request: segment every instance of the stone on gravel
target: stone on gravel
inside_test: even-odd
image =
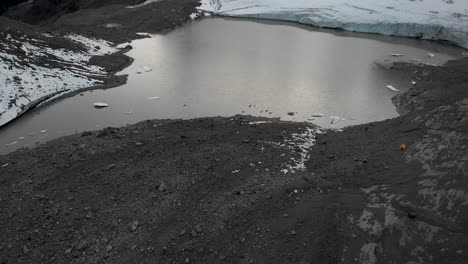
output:
[[[29,248],[25,245],[23,248],[23,253],[26,254],[30,252]]]
[[[87,241],[85,240],[83,240],[79,242],[76,247],[77,250],[81,251],[85,250],[87,245]]]
[[[139,222],[137,221],[133,221],[133,222],[129,224],[129,229],[131,232],[135,232],[138,228],[139,226]]]
[[[167,189],[167,187],[163,181],[159,186],[159,188],[158,188],[160,192],[165,192]]]

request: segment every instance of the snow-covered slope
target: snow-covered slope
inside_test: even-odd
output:
[[[222,16],[245,17],[291,21],[320,27],[337,28],[349,31],[354,31],[420,38],[450,41],[468,49],[468,0],[201,0],[200,10]]]
[[[0,126],[4,125],[37,104],[53,97],[96,85],[102,82],[102,78],[106,73],[103,68],[91,64],[90,60],[92,56],[112,53],[116,51],[109,42],[87,38],[83,36],[72,34],[62,37],[55,37],[47,33],[42,34],[41,38],[28,36],[24,34],[12,34],[0,31]]]

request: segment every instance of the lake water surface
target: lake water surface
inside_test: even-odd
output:
[[[129,75],[128,83],[116,88],[92,91],[58,101],[46,107],[31,111],[0,130],[0,153],[6,153],[23,146],[32,146],[37,143],[77,132],[136,123],[145,119],[189,118],[246,114],[257,116],[276,117],[286,120],[309,121],[324,127],[340,127],[387,119],[398,116],[390,98],[396,93],[384,87],[390,84],[403,91],[409,88],[412,80],[403,78],[397,80],[391,72],[383,70],[375,61],[418,59],[430,64],[441,64],[450,59],[461,57],[462,49],[440,43],[410,39],[322,30],[290,24],[219,18],[206,18],[189,24],[170,33],[132,42],[134,49],[127,54],[135,58],[135,62],[121,73]],[[93,107],[93,102],[104,102],[110,104],[109,108],[97,109]],[[308,120],[314,112],[324,113],[325,117]],[[151,67],[153,71],[145,72],[144,66]],[[339,120],[332,120],[329,116],[340,116]],[[396,53],[406,55],[401,57],[391,56]],[[161,97],[150,101],[148,97]]]

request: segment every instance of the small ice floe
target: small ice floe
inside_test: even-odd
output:
[[[413,81],[412,82],[411,81],[412,85],[416,85],[417,82]]]
[[[394,57],[399,57],[406,56],[404,54],[400,54],[396,53],[391,55]]]
[[[95,108],[104,108],[109,106],[109,104],[101,102],[97,102],[93,104]]]
[[[47,131],[48,130],[44,130],[40,131],[40,133],[46,133]]]
[[[159,97],[147,97],[147,100],[158,100],[161,98]]]
[[[2,165],[2,167],[6,167],[9,166],[9,163],[6,163]]]
[[[428,53],[426,54],[430,57],[434,57],[436,55],[432,53]]]
[[[147,72],[151,72],[152,70],[153,69],[147,66],[145,66],[144,65],[143,70]]]
[[[312,117],[310,118],[309,118],[306,120],[312,121],[316,119]]]
[[[19,142],[14,141],[16,142],[12,142],[8,144],[5,145],[7,146],[12,146],[17,144]]]
[[[240,172],[239,168],[238,170],[236,170],[232,171],[232,174],[236,174]]]
[[[190,13],[190,18],[193,20],[197,18],[199,15],[198,13],[192,13],[191,15]]]
[[[393,91],[398,92],[399,92],[399,90],[395,88],[395,87],[391,85],[388,85],[385,87]]]
[[[314,113],[310,116],[315,117],[324,117],[324,114],[320,113],[316,112],[318,113]]]

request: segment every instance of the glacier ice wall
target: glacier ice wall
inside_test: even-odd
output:
[[[468,49],[468,1],[462,0],[346,0],[292,0],[288,1],[280,0],[201,0],[200,10],[222,16],[269,19],[297,22],[318,27],[342,29],[348,31],[353,31],[436,40],[446,40]]]

